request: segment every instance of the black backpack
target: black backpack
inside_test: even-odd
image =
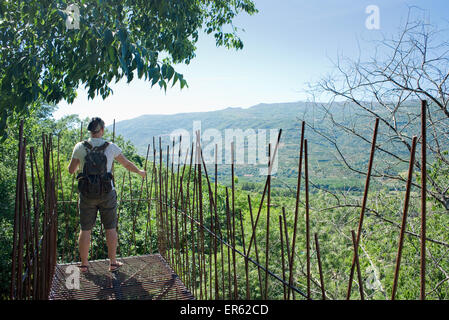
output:
[[[111,182],[113,177],[111,173],[107,172],[107,158],[104,152],[110,142],[105,142],[102,146],[94,147],[88,142],[83,140],[83,144],[86,148],[87,155],[86,153],[83,171],[77,175],[78,185],[78,191],[84,196],[90,198],[101,198],[103,194],[110,192],[112,190],[112,186]]]

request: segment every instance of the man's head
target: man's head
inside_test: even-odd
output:
[[[101,118],[97,117],[95,117],[91,119],[87,128],[90,132],[92,137],[94,137],[99,138],[103,136],[104,132],[104,122]]]

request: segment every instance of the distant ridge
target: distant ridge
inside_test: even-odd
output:
[[[184,129],[191,132],[194,121],[201,121],[201,125],[202,129],[214,128],[220,130],[231,128],[239,128],[244,130],[249,128],[256,129],[277,129],[282,128],[284,129],[299,128],[299,119],[304,116],[310,103],[298,101],[300,102],[276,103],[271,104],[261,103],[248,108],[236,107],[229,107],[224,109],[204,112],[189,112],[170,115],[143,115],[136,118],[116,122],[116,133],[122,135],[133,142],[141,154],[145,153],[147,144],[152,142],[152,136],[166,135],[177,129]],[[113,129],[110,125],[108,128]]]
[[[145,156],[148,144],[152,144],[155,136],[158,145],[158,137],[161,136],[163,148],[173,144],[168,135],[176,130],[182,129],[188,131],[191,140],[194,136],[193,127],[195,122],[200,124],[202,134],[208,129],[217,129],[223,136],[227,129],[240,129],[244,131],[248,129],[259,130],[282,129],[281,145],[278,152],[279,168],[276,175],[290,181],[297,176],[301,121],[305,120],[307,124],[316,128],[321,132],[326,132],[330,135],[336,134],[329,125],[327,112],[331,113],[334,119],[356,126],[370,136],[372,131],[372,119],[365,117],[360,117],[355,113],[349,111],[352,107],[350,103],[335,103],[331,106],[321,103],[319,105],[329,107],[327,111],[317,107],[315,103],[299,101],[282,103],[260,103],[249,108],[229,107],[224,109],[205,112],[189,112],[170,115],[143,115],[133,119],[116,122],[116,134],[121,135],[127,140],[131,140],[141,155]],[[306,127],[306,137],[309,143],[309,169],[313,174],[317,184],[322,180],[324,184],[345,185],[360,188],[360,179],[352,172],[343,172],[344,166],[336,153],[333,145],[309,127]],[[364,171],[368,158],[364,155],[369,154],[369,143],[362,143],[352,135],[340,131],[336,137],[339,141],[340,148],[350,155],[352,164]],[[236,174],[244,180],[254,181],[258,168],[243,165],[236,168]],[[223,176],[226,176],[227,166],[222,166]],[[376,105],[366,104],[371,108],[376,109]],[[211,141],[203,141],[203,147]]]

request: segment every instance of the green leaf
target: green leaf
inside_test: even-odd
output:
[[[167,84],[164,80],[160,80],[159,82],[159,86],[162,88],[164,88],[165,93],[167,88]]]
[[[166,78],[168,83],[172,78],[174,74],[174,68],[170,65],[168,65],[166,72]]]
[[[113,46],[109,46],[111,47],[108,47],[108,54],[109,58],[113,64],[114,63],[118,60],[117,59],[116,52],[114,47]]]
[[[159,73],[155,75],[154,75],[152,79],[153,79],[152,82],[151,87],[152,87],[158,82],[160,78],[160,74]]]
[[[163,64],[161,69],[162,77],[166,78],[164,77],[166,77],[167,69],[167,65],[165,64]]]
[[[119,58],[120,64],[122,68],[126,75],[127,73],[128,75],[129,70],[127,65],[123,57],[124,56],[119,56]]]
[[[113,41],[113,35],[111,30],[107,29],[106,29],[103,36],[103,40],[104,44],[106,47],[110,46]]]
[[[172,86],[173,87],[176,83],[178,80],[178,74],[179,73],[175,72],[173,81]]]
[[[186,85],[188,88],[187,81],[183,79],[182,79],[180,80],[181,88],[182,90]]]

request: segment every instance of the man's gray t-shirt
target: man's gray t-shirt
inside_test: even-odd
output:
[[[115,143],[110,143],[106,149],[105,149],[104,153],[107,158],[107,171],[110,172],[112,171],[112,166],[114,159],[122,153],[122,151]],[[82,172],[84,165],[85,157],[87,153],[86,148],[81,141],[75,145],[73,150],[72,157],[74,159],[78,159],[80,162],[79,168]],[[102,145],[107,141],[102,138],[90,138],[87,140],[93,147],[97,147]]]

